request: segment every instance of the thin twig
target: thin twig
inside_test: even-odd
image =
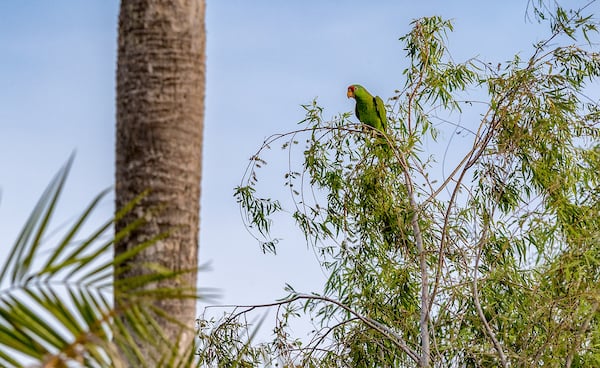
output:
[[[595,301],[590,312],[588,316],[580,328],[575,336],[575,341],[567,357],[565,365],[566,368],[570,368],[572,364],[574,357],[575,353],[579,351],[579,346],[580,346],[583,335],[587,332],[592,319],[595,315],[600,305],[600,301]]]
[[[406,353],[414,362],[419,363],[419,356],[414,350],[409,347],[403,337],[388,327],[372,319],[362,315],[348,306],[334,299],[328,297],[315,294],[294,294],[286,299],[271,303],[251,305],[230,305],[230,307],[241,308],[245,309],[230,316],[227,320],[231,321],[246,313],[258,308],[264,308],[278,306],[292,303],[298,300],[319,300],[334,304],[352,315],[361,321],[370,328],[380,333],[389,339],[394,344]],[[208,306],[212,308],[217,306]]]
[[[479,298],[478,287],[478,273],[479,263],[481,255],[484,246],[480,244],[477,254],[474,267],[473,284],[473,290],[474,302],[478,315],[482,322],[485,330],[488,335],[492,341],[494,347],[497,352],[501,362],[503,368],[507,368],[508,366],[506,356],[494,332],[490,326],[483,312]],[[482,242],[486,235],[484,229],[484,233],[482,237]]]

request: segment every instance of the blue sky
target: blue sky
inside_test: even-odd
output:
[[[399,37],[408,32],[411,19],[434,14],[454,20],[455,31],[448,37],[452,56],[458,62],[474,57],[493,62],[510,60],[518,51],[527,56],[532,44],[547,34],[544,26],[525,21],[526,2],[514,0],[500,2],[427,0],[421,1],[276,1],[207,0],[207,89],[202,197],[200,257],[202,262],[212,262],[212,271],[201,273],[200,285],[221,288],[223,304],[268,302],[283,295],[284,282],[292,283],[299,291],[321,291],[323,276],[312,254],[297,231],[285,228],[278,231],[286,235],[278,256],[263,255],[255,241],[246,233],[232,194],[243,173],[249,157],[270,134],[294,129],[303,116],[300,106],[318,96],[327,118],[354,108],[345,95],[348,84],[359,83],[385,99],[403,85],[402,69],[406,64]],[[10,245],[46,184],[71,153],[76,150],[76,160],[61,203],[59,217],[66,221],[79,213],[93,196],[112,184],[114,171],[115,79],[118,0],[5,0],[0,2],[0,239],[4,250]],[[101,205],[97,218],[108,218],[113,211],[112,196]],[[280,172],[274,172],[273,183],[282,183]]]

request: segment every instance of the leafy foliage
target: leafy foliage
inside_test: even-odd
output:
[[[291,195],[291,211],[282,200],[256,196],[260,167],[251,164],[236,194],[250,229],[275,253],[276,245],[269,237],[271,224],[277,213],[289,213],[314,249],[329,277],[321,294],[301,294],[288,285],[289,296],[281,301],[227,314],[231,333],[241,338],[247,324],[234,325],[256,308],[278,306],[288,312],[276,314],[279,326],[286,326],[285,334],[276,326],[273,342],[247,347],[237,355],[260,359],[259,350],[271,354],[260,362],[269,364],[276,360],[284,366],[324,367],[487,366],[595,366],[600,364],[598,345],[600,254],[600,157],[597,84],[600,73],[600,55],[594,51],[597,24],[585,6],[575,11],[542,2],[528,3],[537,22],[549,24],[550,36],[534,45],[530,56],[496,64],[474,59],[458,64],[448,57],[446,40],[453,23],[436,16],[414,20],[411,32],[401,38],[410,64],[404,71],[405,85],[392,97],[388,112],[392,127],[384,134],[353,123],[348,112],[326,121],[317,102],[303,106],[307,114],[299,130],[268,138],[252,159],[266,165],[265,154],[279,140],[292,158],[301,136],[306,136],[301,167],[290,166],[284,176]],[[444,125],[471,133],[472,141],[442,159],[455,164],[449,176],[440,177],[435,156],[426,154],[429,147],[453,143],[441,140]],[[288,321],[307,312],[316,322],[314,337],[305,344],[292,336]],[[462,116],[480,116],[477,124],[461,126]]]
[[[108,190],[95,197],[78,219],[65,231],[63,236],[50,249],[47,244],[50,234],[49,229],[73,159],[72,157],[47,187],[19,235],[0,271],[0,366],[5,367],[22,367],[24,359],[40,367],[124,367],[131,358],[126,354],[137,354],[143,363],[132,334],[120,322],[125,319],[138,330],[137,336],[143,336],[156,346],[160,367],[188,367],[194,363],[194,350],[192,346],[187,348],[187,354],[179,355],[181,347],[176,342],[164,340],[155,319],[165,311],[153,310],[151,301],[157,298],[176,297],[176,291],[147,290],[143,292],[138,288],[166,278],[177,277],[174,273],[161,270],[127,282],[116,290],[124,294],[122,308],[116,309],[112,303],[115,290],[112,280],[114,267],[125,262],[142,249],[152,245],[153,241],[137,245],[128,253],[112,259],[112,245],[138,224],[134,224],[113,236],[110,234],[115,220],[131,209],[139,198],[89,234],[80,239],[86,223]]]

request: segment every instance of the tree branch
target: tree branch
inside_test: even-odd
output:
[[[474,302],[477,312],[477,313],[483,324],[486,332],[492,341],[494,347],[497,352],[501,362],[503,368],[507,368],[508,366],[507,360],[505,355],[499,342],[496,337],[494,332],[490,326],[483,312],[479,298],[478,291],[478,268],[482,249],[481,245],[477,254],[475,263],[474,267],[473,286],[473,290]],[[485,231],[482,237],[482,240],[485,236]]]
[[[292,294],[289,298],[271,303],[252,305],[231,305],[231,307],[240,308],[246,308],[246,309],[230,316],[228,319],[230,321],[235,319],[241,315],[249,312],[257,308],[273,307],[291,303],[298,300],[321,300],[335,305],[341,308],[355,317],[369,327],[385,336],[386,337],[408,355],[414,362],[419,363],[419,356],[414,350],[409,347],[403,337],[388,327],[372,319],[362,315],[346,305],[334,299],[324,296],[313,294]]]
[[[419,367],[428,367],[430,363],[430,344],[428,328],[429,318],[429,286],[427,265],[426,252],[424,248],[422,235],[418,220],[419,209],[414,197],[413,183],[409,173],[409,167],[405,156],[399,149],[394,152],[404,168],[404,173],[409,201],[412,212],[411,224],[419,257],[419,263],[421,278],[421,301],[420,322],[421,344],[422,353],[419,362]]]
[[[566,360],[565,367],[570,368],[573,362],[574,357],[576,352],[578,352],[579,346],[581,342],[582,337],[588,329],[590,324],[600,305],[600,301],[595,301],[590,312],[588,316],[580,328],[575,336],[575,342],[570,350]]]

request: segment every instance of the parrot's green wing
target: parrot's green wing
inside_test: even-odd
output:
[[[362,120],[359,107],[359,105],[360,104],[356,103],[355,110],[355,114],[357,118],[359,121],[363,122],[363,118]]]
[[[376,112],[378,117],[381,122],[382,127],[382,131],[386,132],[387,126],[387,122],[386,111],[385,106],[382,99],[378,96],[377,95],[374,99],[375,104],[374,102]]]

